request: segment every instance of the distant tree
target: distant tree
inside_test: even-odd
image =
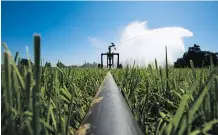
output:
[[[97,68],[98,66],[99,65],[95,62],[91,63],[86,63],[86,62],[80,67],[87,68]]]
[[[79,67],[76,65],[71,65],[70,67],[75,68]]]
[[[193,47],[189,47],[188,52],[185,52],[182,58],[178,58],[176,62],[174,62],[174,67],[179,68],[189,67],[191,66],[190,64],[190,60],[192,60],[194,64],[194,67],[200,68],[201,67],[205,67],[210,65],[210,58],[212,58],[213,62],[213,63],[216,67],[218,64],[218,55],[217,55],[218,53],[214,53],[209,51],[201,51],[200,46],[195,44],[194,45]]]
[[[65,66],[62,62],[58,61],[59,62],[55,65],[60,68],[66,67]]]
[[[195,44],[194,45],[193,47],[189,47],[189,51],[196,52],[200,52],[201,50],[199,45]]]
[[[29,66],[29,60],[24,58],[22,58],[19,63],[21,66]],[[31,64],[32,65],[33,65],[32,61]]]
[[[52,67],[50,62],[46,62],[45,65],[45,67]]]

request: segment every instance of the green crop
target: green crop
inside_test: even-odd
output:
[[[34,38],[34,65],[31,66],[29,57],[29,66],[21,66],[19,63],[19,56],[18,52],[13,59],[6,44],[3,45],[5,49],[4,56],[4,63],[1,72],[1,91],[2,95],[1,122],[2,134],[9,135],[15,134],[20,135],[26,134],[31,135],[36,135],[43,134],[47,135],[74,134],[87,112],[92,101],[108,70],[106,69],[70,68],[46,67],[40,65],[40,37],[36,35]],[[144,68],[140,68],[133,66],[129,66],[123,69],[112,69],[111,72],[117,84],[120,88],[135,118],[145,135],[183,135],[218,134],[218,68],[212,65],[208,68],[196,69],[192,67],[191,69],[175,69],[168,66],[167,59],[167,51],[166,54],[166,67],[158,67],[158,61],[155,60],[155,65],[150,65]]]

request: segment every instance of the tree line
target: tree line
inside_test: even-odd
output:
[[[194,45],[193,47],[189,47],[188,51],[184,53],[182,57],[177,59],[178,60],[174,62],[174,67],[177,68],[182,68],[191,67],[190,60],[192,60],[195,68],[207,67],[211,64],[211,60],[215,66],[218,66],[218,52],[202,51],[199,45],[195,44]],[[95,62],[91,63],[86,63],[86,62],[82,65],[81,66],[75,65],[67,66],[62,63],[63,62],[58,61],[56,65],[56,66],[60,68],[67,67],[72,67],[77,68],[75,67],[84,68],[98,68],[98,63]],[[28,59],[23,58],[17,63],[22,66],[28,66],[29,64]],[[52,67],[52,65],[50,62],[46,62],[44,66],[48,67]],[[33,65],[32,61],[31,64]]]
[[[98,63],[94,62],[93,63],[89,63],[85,62],[84,64],[80,66],[76,65],[67,66],[63,63],[60,61],[59,60],[56,64],[57,67],[61,68],[68,67],[72,67],[77,68],[75,67],[86,68],[98,68]],[[21,58],[23,59],[18,60],[18,65],[21,66],[29,66],[29,60],[25,58]],[[48,67],[52,67],[52,66],[51,62],[47,62],[43,65],[42,66]],[[31,60],[31,65],[34,66],[34,65]]]
[[[211,63],[212,61],[215,66],[218,66],[218,52],[202,51],[199,45],[195,44],[194,45],[193,47],[189,47],[188,51],[183,54],[183,57],[179,58],[178,58],[176,62],[174,62],[174,67],[177,68],[183,68],[188,67],[190,68],[191,66],[190,61],[191,59],[193,63],[195,68],[208,67]]]

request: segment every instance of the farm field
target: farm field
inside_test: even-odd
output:
[[[110,70],[106,69],[71,68],[43,67],[39,66],[40,60],[39,50],[35,47],[35,60],[36,66],[22,67],[14,64],[18,60],[17,56],[11,57],[5,46],[4,59],[4,64],[1,71],[1,95],[2,107],[1,111],[2,127],[1,134],[15,134],[19,135],[28,134],[36,134],[37,132],[48,135],[51,134],[75,134],[93,99],[106,74]],[[117,84],[124,94],[125,98],[128,102],[134,116],[140,127],[145,135],[162,135],[169,134],[173,135],[178,134],[178,135],[189,134],[193,135],[204,134],[218,134],[218,69],[212,65],[208,68],[198,69],[193,68],[181,69],[175,69],[170,67],[162,68],[155,65],[150,65],[145,68],[129,67],[122,69],[112,69],[111,72]]]
[[[1,2],[1,70],[1,135],[8,135],[218,135],[218,47],[217,43],[218,27],[218,2],[157,2],[135,1],[130,2],[112,1],[105,2],[99,1],[37,1],[33,2],[23,1],[5,1]]]

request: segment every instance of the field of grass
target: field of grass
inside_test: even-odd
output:
[[[40,46],[37,35],[34,41],[35,52],[34,53],[34,66],[22,67],[15,64],[18,59],[17,55],[12,58],[5,44],[4,61],[4,65],[1,71],[1,100],[2,104],[1,113],[1,133],[7,135],[27,135],[52,134],[56,135],[63,134],[75,134],[76,129],[79,127],[82,120],[88,110],[94,96],[98,88],[101,84],[108,70],[106,69],[94,69],[66,68],[60,69],[56,67],[51,68],[40,66]],[[185,69],[163,68],[154,65],[150,65],[146,68],[128,67],[124,69],[113,69],[111,72],[117,84],[121,89],[138,123],[145,135],[188,135],[209,134],[218,135],[218,68],[212,65],[208,69]]]

